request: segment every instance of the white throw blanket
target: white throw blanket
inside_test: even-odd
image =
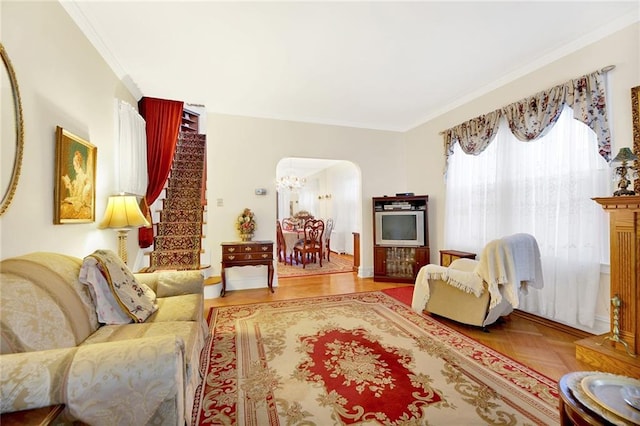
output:
[[[484,248],[475,272],[487,283],[491,297],[490,308],[496,306],[504,296],[514,309],[519,306],[518,290],[526,291],[529,284],[535,288],[543,288],[543,280],[539,248],[534,237],[528,234],[520,233],[489,242]],[[504,286],[500,292],[499,285]]]
[[[439,279],[461,290],[479,297],[483,290],[483,281],[487,283],[488,290],[490,294],[490,310],[502,302],[503,296],[516,309],[519,305],[518,290],[526,292],[529,285],[535,288],[543,288],[543,282],[539,248],[534,237],[528,234],[519,233],[489,242],[482,251],[479,262],[466,259],[459,259],[453,262],[449,268],[430,264],[421,268],[416,278],[412,303],[412,308],[419,313],[424,309],[429,299],[429,279]]]

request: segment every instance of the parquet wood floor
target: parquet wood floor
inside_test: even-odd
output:
[[[576,360],[574,342],[588,335],[580,331],[558,329],[536,321],[516,311],[504,320],[489,327],[489,332],[442,318],[436,318],[452,328],[514,359],[548,377],[555,380],[572,371],[591,370],[589,366]],[[226,306],[329,295],[381,290],[408,284],[374,282],[372,278],[360,278],[354,273],[335,274],[288,278],[280,278],[274,293],[270,293],[267,288],[244,290],[228,291],[225,298],[205,299],[205,308]]]

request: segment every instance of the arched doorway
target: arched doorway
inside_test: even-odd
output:
[[[307,211],[315,217],[324,218],[333,218],[335,225],[331,237],[331,252],[353,256],[355,251],[353,233],[361,231],[361,214],[362,210],[361,199],[361,174],[358,166],[349,161],[343,160],[286,157],[279,161],[276,168],[276,181],[281,183],[287,179],[287,182],[278,186],[277,203],[277,212],[276,216],[279,221],[286,217],[290,217],[301,211]]]

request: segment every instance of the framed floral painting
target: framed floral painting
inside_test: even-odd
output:
[[[54,198],[54,224],[95,222],[95,183],[97,148],[93,145],[79,137],[58,126],[56,130],[56,154]]]

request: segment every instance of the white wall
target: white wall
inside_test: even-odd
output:
[[[102,217],[108,195],[115,191],[114,168],[114,139],[116,134],[114,123],[114,99],[119,98],[136,106],[136,102],[69,17],[58,2],[1,2],[0,3],[1,28],[1,40],[12,62],[21,93],[25,128],[25,143],[22,170],[14,200],[0,220],[0,257],[4,258],[34,251],[55,251],[83,258],[97,248],[117,249],[117,239],[114,230],[97,230],[97,223]],[[97,146],[96,211],[96,223],[53,225],[53,205],[56,126],[60,126]],[[132,233],[129,246],[129,259],[136,256],[136,235]]]
[[[612,155],[616,154],[621,147],[632,146],[631,88],[640,85],[640,24],[636,23],[563,57],[520,78],[420,126],[406,133],[407,151],[413,154],[407,158],[409,185],[419,191],[430,195],[429,204],[432,258],[439,249],[456,249],[452,247],[443,247],[444,235],[444,204],[445,190],[443,178],[444,162],[443,138],[440,132],[469,119],[494,110],[540,91],[610,65],[616,65],[615,69],[608,74],[609,112],[612,135]],[[608,321],[609,297],[609,276],[603,273],[599,300],[598,315]],[[613,194],[601,194],[608,197]]]

